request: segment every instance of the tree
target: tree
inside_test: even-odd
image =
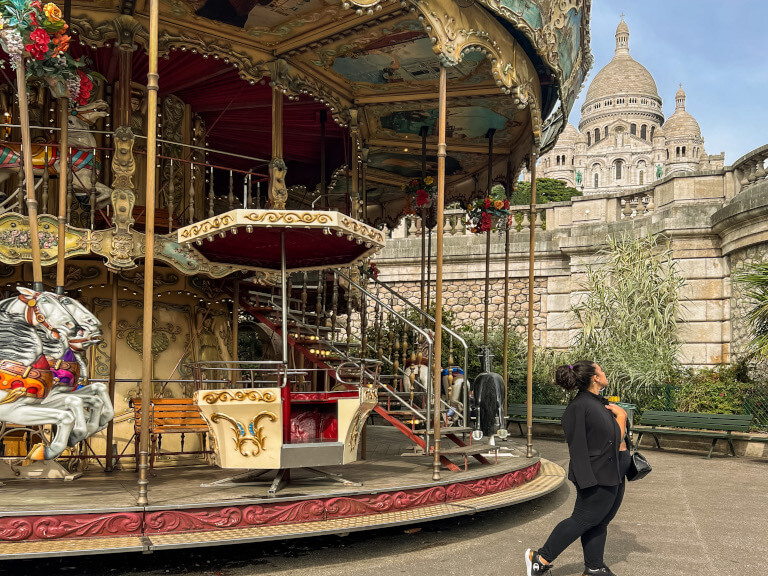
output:
[[[677,357],[681,344],[678,334],[677,321],[681,307],[679,291],[685,282],[674,261],[669,246],[659,248],[659,237],[650,234],[637,239],[627,236],[609,238],[609,246],[598,254],[605,260],[600,266],[587,266],[583,300],[571,309],[581,325],[574,348],[574,359],[590,359],[601,365],[608,377],[611,392],[637,399],[677,374],[680,367]]]
[[[752,337],[748,345],[748,354],[754,358],[762,360],[768,359],[768,261],[745,266],[733,275],[733,279],[741,288],[744,294],[751,302],[751,307],[748,311],[746,316],[752,330]]]
[[[569,201],[572,197],[583,195],[575,188],[569,186],[561,180],[548,178],[537,178],[536,196],[537,204],[553,202]],[[511,205],[522,205],[530,203],[531,195],[531,183],[519,181],[510,201]]]

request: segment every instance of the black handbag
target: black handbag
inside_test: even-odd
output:
[[[647,459],[638,451],[634,450],[627,430],[625,437],[625,441],[631,457],[629,468],[626,475],[628,481],[635,481],[643,478],[651,472],[652,468]]]

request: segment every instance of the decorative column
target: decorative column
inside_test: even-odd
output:
[[[534,264],[536,205],[536,171],[537,153],[535,149],[531,154],[530,159],[531,189],[531,194],[529,220],[530,233],[529,248],[528,316],[527,384],[527,457],[531,458],[533,454],[532,441],[532,420],[533,390],[533,351],[534,323]]]
[[[154,234],[155,222],[156,170],[147,169],[146,204],[145,253],[142,349],[141,419],[138,492],[137,505],[143,506],[148,504],[147,492],[148,484],[149,450],[149,405],[152,398],[152,307],[154,284],[154,251],[155,239]],[[157,116],[157,102],[159,86],[158,63],[159,0],[150,0],[149,58],[147,79],[148,103],[147,141],[147,165],[150,169],[156,165],[157,148],[156,144],[157,134],[157,125],[154,120]]]
[[[269,174],[270,178],[268,191],[269,207],[273,209],[281,210],[285,209],[287,198],[287,189],[285,183],[287,168],[283,158],[283,93],[278,87],[273,87],[272,96],[272,158],[269,165]]]
[[[33,273],[33,290],[38,291],[43,291],[41,260],[37,212],[37,202],[35,194],[29,115],[28,107],[25,63],[23,57],[19,56],[15,61],[17,81],[17,88],[22,141],[22,150],[27,198],[26,199],[29,221],[29,226]]]
[[[509,332],[509,276],[510,254],[510,225],[508,220],[505,226],[505,257],[504,280],[504,301],[503,330],[503,358],[502,363],[503,369],[504,391],[504,414],[506,417],[508,410],[508,354]],[[512,165],[511,156],[508,156],[507,162],[506,181],[506,195],[509,199],[512,194]]]
[[[446,126],[446,114],[447,78],[446,69],[442,64],[440,68],[439,87],[438,148],[437,156],[438,162],[438,172],[437,176],[438,188],[436,201],[437,205],[436,272],[435,295],[436,308],[435,313],[435,338],[433,360],[433,377],[434,421],[433,425],[434,441],[433,480],[438,481],[440,477],[441,377],[442,316],[443,297],[442,292],[443,266],[444,203],[445,195]]]
[[[491,229],[486,232],[486,250],[485,273],[484,312],[483,339],[483,344],[486,349],[486,354],[485,356],[487,364],[483,369],[484,371],[491,372],[492,368],[490,360],[491,356],[487,353],[488,339],[489,318],[490,278]],[[487,187],[486,196],[490,198],[493,178],[492,174],[493,166],[493,144],[495,129],[490,127],[486,135],[489,142],[487,174]]]
[[[350,109],[349,111],[351,118],[350,126],[351,146],[350,160],[351,166],[351,188],[350,192],[351,206],[351,218],[360,219],[360,206],[359,175],[358,152],[360,147],[359,142],[360,136],[358,118],[358,109]]]
[[[67,175],[69,151],[68,138],[68,101],[66,97],[58,98],[58,105],[60,132],[59,145],[59,158],[58,217],[58,237],[56,294],[64,295],[66,244],[66,222],[67,207],[66,203],[67,189]]]

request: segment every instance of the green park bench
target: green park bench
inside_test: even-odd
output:
[[[711,458],[712,453],[718,440],[727,440],[731,453],[735,457],[735,452],[732,440],[732,432],[748,432],[753,417],[748,414],[712,414],[645,410],[642,414],[640,424],[631,426],[632,432],[637,434],[636,446],[640,445],[643,434],[647,433],[653,436],[656,443],[657,448],[662,449],[657,436],[668,435],[693,436],[711,438],[712,442],[707,458]]]
[[[556,405],[532,404],[533,418],[532,422],[538,424],[560,424],[562,416],[567,406],[563,405]],[[512,404],[508,406],[507,418],[508,422],[517,424],[520,430],[521,436],[525,436],[523,429],[522,424],[527,422],[527,404]]]

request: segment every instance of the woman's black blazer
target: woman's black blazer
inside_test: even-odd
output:
[[[607,400],[590,392],[580,391],[566,408],[561,420],[570,452],[570,461],[568,478],[581,489],[597,485],[610,486],[619,485],[622,481],[619,469],[619,449],[621,442],[621,429],[612,412],[606,408]]]

